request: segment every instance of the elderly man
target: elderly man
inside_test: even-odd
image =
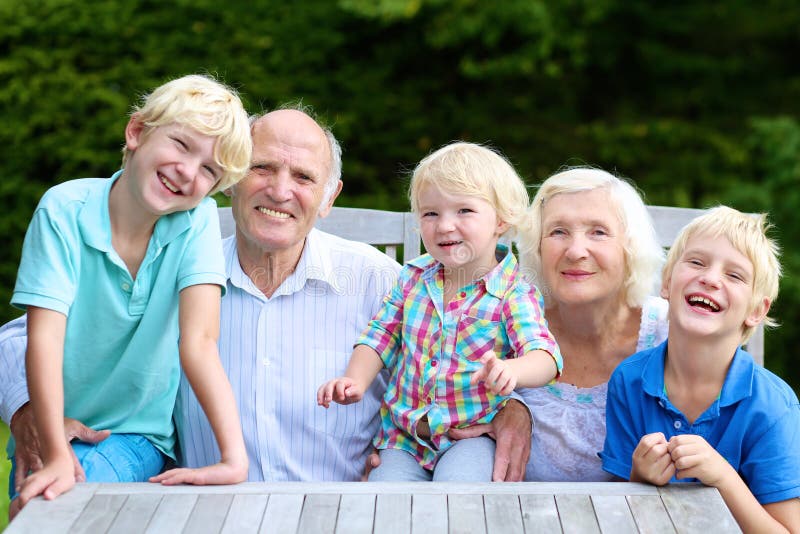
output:
[[[377,380],[360,403],[323,410],[316,405],[316,388],[331,376],[342,374],[357,336],[377,310],[399,271],[398,264],[369,245],[348,241],[314,229],[317,218],[327,216],[340,189],[341,150],[333,135],[300,110],[271,111],[253,122],[253,160],[249,175],[229,192],[237,233],[223,242],[229,280],[221,309],[220,356],[238,402],[250,464],[249,481],[357,480],[362,476],[371,440],[378,427],[378,409],[386,380]],[[0,337],[0,415],[9,422],[18,443],[18,466],[38,468],[22,368],[24,329],[19,319],[3,327]],[[189,467],[211,463],[220,455],[209,425],[185,378],[181,383],[175,415],[183,463]],[[530,444],[530,426],[527,410],[508,409],[495,420],[498,439],[495,479],[521,480]],[[92,442],[106,437],[71,420],[66,429],[68,436]]]

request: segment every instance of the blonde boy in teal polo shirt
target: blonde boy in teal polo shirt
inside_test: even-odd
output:
[[[76,481],[74,462],[76,453],[89,481],[150,481],[166,483],[238,483],[247,477],[247,458],[235,403],[217,353],[220,296],[226,282],[215,203],[206,195],[233,186],[248,169],[252,149],[247,116],[238,97],[229,89],[206,76],[186,76],[160,86],[133,112],[125,130],[124,168],[109,179],[78,179],[55,186],[45,194],[35,212],[27,232],[12,304],[28,311],[28,341],[26,364],[31,402],[42,447],[43,468],[27,477],[19,489],[19,506],[40,493],[49,500],[70,489]],[[218,464],[195,470],[177,469],[159,475],[166,458],[174,458],[175,433],[171,418],[182,367],[212,424],[223,457]],[[112,436],[96,445],[65,442],[63,416],[73,417],[96,429],[109,429]]]

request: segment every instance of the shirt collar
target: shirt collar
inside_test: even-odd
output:
[[[737,348],[736,352],[728,370],[719,399],[720,407],[732,405],[750,396],[752,391],[755,368],[755,364],[752,356],[741,348]],[[664,389],[664,366],[667,347],[667,340],[656,348],[654,356],[649,358],[642,372],[643,388],[647,394],[656,398],[662,398]]]
[[[513,285],[517,279],[518,275],[517,261],[507,245],[497,243],[496,257],[500,258],[498,263],[492,270],[477,281],[484,284],[487,292],[498,298],[502,298]],[[408,262],[408,266],[422,271],[420,278],[427,281],[433,279],[442,267],[441,263],[433,258],[430,254],[425,254]]]
[[[333,266],[331,258],[331,248],[327,240],[336,238],[315,228],[307,236],[302,250],[300,259],[295,269],[274,293],[273,297],[295,293],[305,288],[310,280],[320,281],[329,285],[336,294],[343,294],[345,280],[340,280],[342,273],[337,273]],[[241,268],[236,247],[236,238],[235,233],[223,241],[223,247],[226,263],[227,276],[231,284],[259,298],[267,300],[263,294]]]
[[[108,179],[103,187],[90,191],[78,217],[78,222],[82,238],[87,245],[106,253],[113,250],[109,208],[109,196],[112,186],[121,176],[123,171],[119,170]],[[190,229],[192,224],[192,214],[194,210],[177,212],[159,217],[153,232],[152,242],[159,250],[186,231]]]

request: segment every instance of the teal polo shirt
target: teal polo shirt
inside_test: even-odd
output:
[[[92,428],[143,435],[165,454],[174,458],[175,434],[172,417],[180,377],[178,312],[180,290],[198,284],[216,284],[225,289],[226,279],[217,212],[215,202],[207,197],[195,209],[162,216],[157,222],[135,280],[113,248],[109,212],[109,191],[121,172],[109,179],[79,179],[57,185],[45,193],[34,214],[25,238],[12,304],[21,308],[33,306],[55,310],[67,316],[63,366],[65,415],[80,420]]]

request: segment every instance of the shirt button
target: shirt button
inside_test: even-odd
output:
[[[129,291],[130,289],[130,284],[126,283],[123,283],[121,286],[121,288],[125,291]]]
[[[659,403],[659,406],[663,408],[665,405],[664,401],[663,400],[659,400],[658,405]]]
[[[432,367],[436,367],[438,364],[437,360],[433,360],[432,362],[431,360],[431,365]]]
[[[271,365],[271,361],[267,358],[263,358],[262,360],[262,364],[266,367],[268,367]]]
[[[675,429],[679,429],[683,426],[682,425],[681,421],[677,420],[675,421],[674,421],[673,425]]]
[[[466,292],[461,292],[460,295],[463,298],[467,297],[466,296]]]

